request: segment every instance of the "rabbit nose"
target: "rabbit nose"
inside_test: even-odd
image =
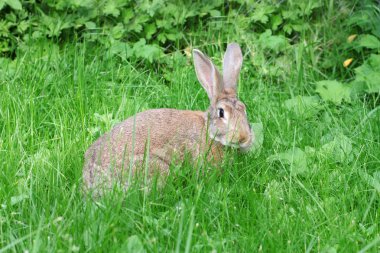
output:
[[[246,143],[248,141],[249,137],[250,136],[246,133],[240,133],[239,136],[239,143]]]

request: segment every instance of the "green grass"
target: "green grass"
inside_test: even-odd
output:
[[[141,66],[134,62],[123,62],[108,56],[106,51],[83,44],[77,46],[71,45],[59,49],[47,43],[19,54],[16,61],[4,67],[5,73],[0,79],[0,252],[136,252],[143,247],[147,252],[258,252],[334,252],[379,251],[380,239],[379,177],[374,173],[380,171],[380,121],[377,96],[337,106],[320,101],[316,112],[307,115],[285,108],[285,101],[298,95],[311,95],[315,82],[335,74],[322,73],[313,62],[316,53],[313,46],[299,46],[297,50],[288,53],[289,61],[289,71],[277,79],[256,74],[256,69],[249,60],[244,63],[238,95],[247,104],[249,121],[263,123],[264,142],[259,153],[240,154],[231,150],[235,162],[223,164],[223,173],[211,171],[199,177],[191,165],[174,168],[163,189],[152,188],[149,193],[136,185],[124,194],[116,191],[96,201],[84,197],[81,191],[83,159],[84,152],[96,138],[119,122],[140,111],[150,108],[168,107],[182,109],[205,110],[208,105],[207,96],[196,79],[191,60],[173,55],[169,69],[158,70],[153,66]],[[285,152],[300,147],[308,164],[300,169],[293,156],[288,162],[278,157]],[[220,56],[223,49],[214,44],[201,48],[214,56],[214,60],[220,65]],[[248,49],[243,45],[246,54]]]

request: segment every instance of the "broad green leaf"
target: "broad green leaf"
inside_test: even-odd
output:
[[[279,161],[283,164],[288,165],[290,169],[290,174],[295,175],[301,174],[307,171],[307,157],[304,151],[296,147],[295,148],[287,150],[287,151],[273,155],[267,158],[269,162]]]
[[[362,94],[366,93],[367,87],[365,82],[364,81],[352,80],[354,81],[350,82],[351,90],[351,94],[353,98],[358,98],[358,95],[362,95]]]
[[[139,15],[135,16],[135,20],[137,24],[138,23],[143,25],[151,19],[148,15]]]
[[[363,47],[371,49],[379,49],[380,47],[380,42],[378,38],[374,36],[369,34],[364,34],[366,35],[361,36],[358,41],[358,45],[361,47]]]
[[[21,10],[22,9],[22,5],[20,1],[18,0],[6,0],[5,2],[13,9],[17,10]]]
[[[161,43],[165,43],[167,39],[166,38],[165,33],[159,33],[157,37],[158,41],[163,42]]]
[[[123,36],[125,30],[123,25],[122,23],[118,23],[117,25],[112,28],[111,33],[113,38],[116,39],[121,39]]]
[[[308,23],[306,23],[300,20],[298,20],[293,22],[292,21],[291,26],[292,30],[299,32],[301,32],[305,30],[309,27]]]
[[[293,30],[292,25],[289,23],[285,23],[285,24],[282,29],[288,34],[292,34],[291,33]]]
[[[32,34],[32,38],[34,39],[38,39],[44,36],[43,35],[40,31],[34,31]]]
[[[150,62],[153,62],[153,60],[158,58],[161,54],[161,49],[156,45],[147,45],[145,39],[141,39],[136,43],[135,43],[133,47],[133,51],[136,57],[146,59]]]
[[[146,40],[143,38],[142,37],[139,41],[134,44],[133,49],[135,51],[140,51],[146,44]]]
[[[367,172],[361,171],[359,173],[363,180],[366,181],[367,184],[371,186],[380,194],[380,171],[378,171],[374,173],[373,177],[366,173]]]
[[[175,41],[176,39],[176,34],[172,33],[168,33],[167,32],[166,37],[169,41]]]
[[[158,28],[161,28],[168,29],[172,28],[172,25],[170,21],[166,19],[161,19],[163,20],[156,20],[156,24]]]
[[[96,0],[95,1],[93,0],[82,0],[80,1],[72,1],[72,4],[76,7],[93,8],[94,8],[95,3],[96,5]]]
[[[133,17],[134,15],[134,13],[132,9],[129,8],[122,11],[124,12],[122,12],[123,20],[124,24],[128,24]]]
[[[155,24],[153,23],[149,24],[147,24],[144,28],[145,35],[146,39],[151,39],[153,34],[156,33],[157,30]]]
[[[335,253],[339,252],[337,250],[337,245],[331,246],[328,245],[326,246],[322,249],[321,253]]]
[[[164,9],[164,7],[166,11],[165,1],[159,0],[146,0],[142,1],[138,1],[138,8],[144,12],[145,13],[147,13],[152,17],[160,11]],[[167,4],[167,1],[166,2]]]
[[[259,154],[261,150],[264,140],[264,135],[263,124],[261,123],[251,123],[250,126],[251,124],[252,131],[254,135],[254,140],[251,151],[257,154]]]
[[[97,24],[91,21],[90,21],[85,23],[85,27],[88,29],[96,29],[97,26],[95,25]]]
[[[8,80],[6,79],[15,75],[17,69],[16,66],[16,61],[12,61],[8,58],[4,58],[0,57],[0,81],[3,81]]]
[[[267,29],[264,33],[261,34],[259,38],[259,42],[262,48],[265,49],[270,49],[278,53],[278,52],[282,51],[286,49],[288,45],[287,39],[283,36],[281,35],[272,35],[272,34],[271,30]]]
[[[299,1],[293,2],[299,7],[301,11],[300,13],[304,14],[304,15],[308,16],[312,14],[313,9],[323,6],[323,4],[319,1],[305,1],[301,0],[303,1]]]
[[[26,21],[24,20],[20,22],[17,27],[18,32],[22,33],[26,31],[29,27],[30,24],[29,21]]]
[[[297,11],[293,10],[282,10],[281,13],[282,13],[282,17],[287,20],[291,20],[293,21],[299,19],[299,15]]]
[[[359,67],[355,69],[356,77],[354,81],[352,83],[354,89],[359,92],[363,90],[366,92],[371,93],[379,93],[380,91],[380,55],[372,54],[367,61],[363,62],[365,63]]]
[[[138,15],[140,16],[135,16],[135,17],[132,22],[127,23],[126,25],[129,31],[133,31],[139,33],[143,30],[143,24],[144,26],[146,22],[150,20],[149,16],[147,15]]]
[[[140,24],[136,22],[134,22],[128,26],[128,30],[133,31],[137,33],[139,33],[143,30],[143,26]]]
[[[269,19],[268,14],[271,14],[275,9],[271,5],[263,4],[258,4],[254,10],[252,15],[251,16],[252,20],[265,24],[267,23]]]
[[[111,55],[116,55],[120,57],[121,59],[125,60],[132,56],[132,50],[128,43],[119,41],[116,41],[112,43],[109,49],[111,51],[109,51]]]
[[[221,16],[221,12],[218,10],[210,10],[209,12],[212,17],[220,17]]]
[[[273,31],[277,30],[279,26],[280,25],[281,25],[283,21],[280,15],[275,15],[271,17],[271,23],[272,27],[271,27]]]
[[[320,104],[320,99],[316,96],[296,96],[295,98],[289,99],[284,102],[284,104],[285,108],[289,110],[294,112],[297,116],[300,116],[305,118],[309,118],[317,114],[322,108]]]
[[[324,101],[330,101],[337,105],[341,104],[343,100],[347,102],[350,102],[350,97],[351,89],[349,86],[342,84],[342,83],[335,80],[323,80],[325,81],[321,81],[317,82],[316,87],[316,91],[321,97]]]
[[[6,1],[4,0],[0,0],[0,12],[2,10],[6,3]]]
[[[23,201],[24,200],[29,198],[29,195],[23,194],[16,196],[12,196],[11,199],[11,203],[10,201],[11,206],[15,205]]]
[[[353,157],[353,153],[352,155],[353,150],[352,143],[351,139],[344,135],[343,133],[339,132],[333,132],[335,133],[330,133],[322,137],[321,142],[323,144],[319,151],[319,154],[323,156],[332,158],[333,159],[337,162],[343,163],[344,161],[348,162],[352,161]]]
[[[17,21],[17,19],[16,12],[12,12],[5,15],[5,20],[6,20],[8,24],[7,23],[8,27],[10,27],[16,25]]]
[[[103,9],[103,13],[107,15],[111,15],[115,17],[118,17],[120,14],[120,10],[118,8],[117,3],[113,0],[108,0],[105,5]]]
[[[124,251],[123,252],[143,253],[146,253],[146,251],[142,242],[138,236],[137,235],[133,235],[129,237],[128,238],[122,247]]]
[[[135,52],[135,54],[137,57],[141,57],[146,59],[150,62],[153,62],[153,60],[158,59],[158,58],[161,54],[161,50],[158,46],[154,45],[145,45],[142,51],[138,53]]]

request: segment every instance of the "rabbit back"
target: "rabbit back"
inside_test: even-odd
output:
[[[143,165],[145,154],[149,154],[149,174],[153,173],[157,168],[160,173],[167,174],[170,163],[176,156],[180,161],[186,152],[190,152],[193,158],[197,158],[199,154],[207,149],[207,127],[205,117],[205,112],[168,109],[154,109],[139,113],[118,124],[109,132],[100,137],[86,152],[83,173],[84,182],[86,189],[91,189],[101,187],[109,187],[116,181],[126,187],[126,183],[129,176],[134,175]],[[212,152],[220,156],[221,151],[216,143],[216,146],[211,148]]]

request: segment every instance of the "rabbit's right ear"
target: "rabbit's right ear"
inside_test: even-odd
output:
[[[200,82],[206,91],[210,100],[211,101],[215,100],[217,96],[222,90],[222,80],[221,76],[216,68],[209,58],[200,51],[194,48],[193,52],[194,64],[196,72],[197,77]]]
[[[228,88],[233,89],[236,93],[239,75],[243,60],[242,52],[241,51],[240,46],[236,43],[232,43],[227,46],[227,48],[224,56],[223,65],[223,74],[224,88]]]

